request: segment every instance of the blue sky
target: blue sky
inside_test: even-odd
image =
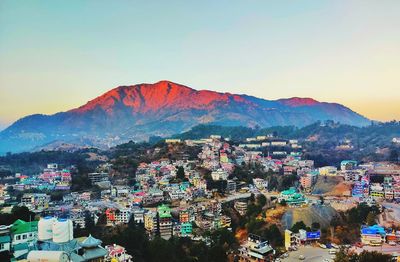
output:
[[[34,113],[53,113],[76,107],[116,86],[147,82],[155,82],[166,79],[198,89],[209,89],[222,92],[245,93],[268,99],[298,96],[303,97],[312,97],[318,100],[342,103],[369,118],[383,120],[400,119],[400,15],[400,1],[219,1],[105,1],[35,1],[1,0],[0,5],[0,105],[0,126],[8,125],[20,117]]]

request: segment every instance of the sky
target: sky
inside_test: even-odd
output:
[[[320,101],[340,103],[371,119],[386,121],[400,118],[400,0],[326,1],[322,0],[292,1],[188,1],[108,1],[0,0],[0,130],[21,117],[36,113],[52,114],[77,107],[117,86],[170,80],[193,88],[252,95],[267,99],[294,97],[311,97]]]

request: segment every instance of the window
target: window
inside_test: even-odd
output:
[[[34,235],[31,233],[29,233],[29,237],[32,237]]]
[[[27,239],[27,234],[24,234],[22,238],[25,239]]]
[[[3,250],[4,248],[4,243],[1,243],[0,246],[0,250]]]
[[[16,240],[21,240],[21,235],[16,235]]]

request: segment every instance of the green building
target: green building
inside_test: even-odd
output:
[[[307,200],[303,194],[297,192],[295,188],[292,187],[291,189],[285,190],[281,192],[279,198],[279,202],[283,201],[283,200],[290,206],[300,206],[306,204],[307,204]]]
[[[172,237],[173,232],[172,221],[171,210],[168,206],[163,204],[159,206],[157,210],[158,216],[157,226],[158,232],[160,236],[161,237],[168,240],[168,239]]]
[[[186,222],[181,224],[181,231],[180,229],[181,236],[187,236],[191,234],[192,232],[192,223],[188,222]]]

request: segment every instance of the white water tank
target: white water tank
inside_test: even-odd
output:
[[[62,218],[58,218],[53,224],[53,241],[56,243],[64,243],[69,241],[73,239],[73,225],[71,220]]]
[[[69,257],[66,252],[60,251],[31,251],[28,253],[27,260],[29,262],[44,262],[42,261],[51,262],[68,262],[70,261]]]
[[[53,224],[55,220],[52,216],[41,217],[38,223],[38,239],[42,241],[51,240],[53,237]]]

